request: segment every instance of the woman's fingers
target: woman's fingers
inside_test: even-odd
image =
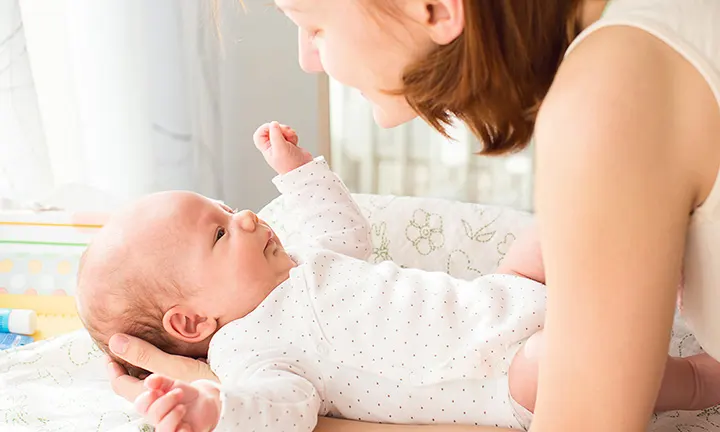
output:
[[[109,347],[115,355],[135,366],[153,373],[158,373],[169,376],[174,378],[178,370],[182,370],[183,365],[182,362],[189,359],[182,357],[170,355],[160,350],[151,344],[138,338],[122,334],[114,334],[109,341]]]
[[[219,381],[207,364],[188,357],[167,354],[144,340],[123,334],[117,334],[112,336],[109,342],[110,348],[116,356],[135,366],[148,371],[166,376],[170,378],[191,382],[196,380],[205,379]]]
[[[127,374],[127,372],[124,367],[123,367],[114,361],[109,357],[107,357],[108,362],[107,365],[107,371],[109,376],[111,380],[122,376]]]
[[[114,334],[109,341],[109,348],[115,355],[137,367],[154,372],[153,365],[155,359],[155,355],[161,351],[152,345],[138,338],[122,334]]]
[[[142,381],[127,374],[124,368],[114,362],[108,363],[107,369],[112,390],[118,395],[129,401],[132,401],[145,391],[145,389]]]

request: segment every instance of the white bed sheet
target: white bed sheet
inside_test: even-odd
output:
[[[131,404],[112,394],[106,377],[103,357],[83,330],[51,340],[34,344],[9,352],[0,352],[0,431],[16,432],[37,431],[51,432],[92,431],[148,431],[153,430],[134,414]],[[404,266],[446,271],[458,277],[473,278],[495,268],[514,239],[518,230],[530,221],[528,214],[490,207],[424,198],[403,198],[357,195],[360,206],[373,225],[373,261],[392,259]],[[655,416],[649,430],[653,432],[687,432],[720,431],[720,409],[716,407],[700,412],[670,412]],[[282,200],[275,200],[261,214],[287,243],[298,230],[290,220],[281,218],[286,212]],[[680,319],[676,319],[670,352],[674,355],[690,355],[699,351],[699,347]]]

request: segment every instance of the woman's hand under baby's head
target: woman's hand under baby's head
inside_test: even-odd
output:
[[[106,352],[108,339],[115,333],[125,333],[142,338],[170,353],[199,357],[206,355],[210,337],[222,326],[249,313],[278,285],[287,278],[294,264],[271,228],[250,211],[235,212],[223,204],[191,192],[165,192],[147,196],[115,215],[96,236],[84,255],[78,275],[78,299],[81,318],[93,337]]]

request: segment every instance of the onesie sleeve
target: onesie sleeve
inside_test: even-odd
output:
[[[302,235],[304,245],[324,249],[361,259],[367,259],[371,251],[370,228],[369,223],[341,179],[331,170],[323,157],[318,158],[288,173],[275,177],[273,182],[286,201],[286,208],[291,209],[291,214],[285,216],[295,218]]]
[[[316,425],[322,402],[319,393],[311,382],[294,371],[292,365],[272,362],[266,364],[242,379],[221,384],[221,396],[222,408],[220,420],[215,430],[219,432],[230,431],[312,431]]]

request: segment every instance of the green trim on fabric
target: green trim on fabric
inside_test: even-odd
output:
[[[86,247],[88,244],[80,243],[73,243],[51,242],[44,242],[12,240],[0,240],[0,244],[5,244],[28,245],[38,245],[47,246],[82,247]]]

